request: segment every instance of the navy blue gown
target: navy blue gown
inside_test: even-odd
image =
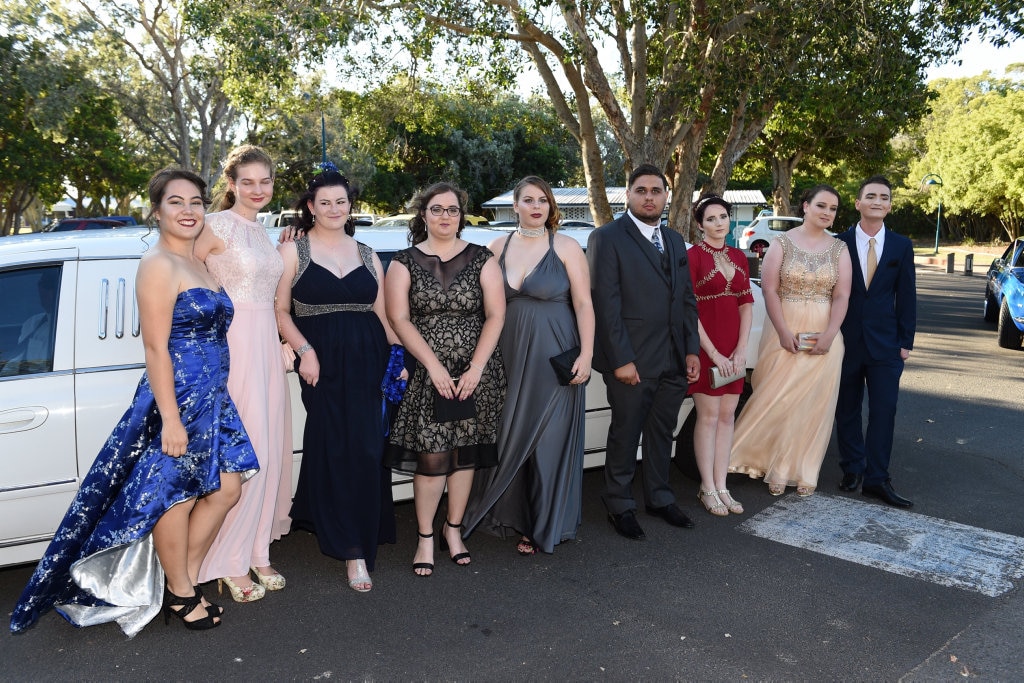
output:
[[[306,411],[301,468],[291,511],[294,526],[314,533],[323,554],[340,560],[365,559],[368,570],[373,571],[379,543],[394,543],[396,535],[390,472],[382,466],[385,429],[380,385],[388,364],[389,347],[383,325],[373,309],[379,286],[369,246],[357,244],[363,264],[340,278],[311,259],[308,236],[295,241],[299,262],[292,289],[292,313],[295,324],[315,350],[321,369],[316,387],[301,381],[301,396]]]
[[[161,610],[163,590],[163,572],[156,557],[151,532],[159,518],[173,505],[219,490],[221,472],[256,472],[259,464],[226,386],[229,363],[226,333],[233,314],[232,302],[224,292],[195,287],[177,295],[169,340],[178,406],[189,438],[186,455],[176,458],[161,453],[161,422],[147,374],[141,378],[134,399],[98,455],[13,612],[9,626],[14,633],[28,628],[52,606],[76,627],[116,621],[131,638]]]

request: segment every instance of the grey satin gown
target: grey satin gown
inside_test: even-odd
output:
[[[498,435],[499,464],[495,468],[477,472],[465,520],[467,535],[477,528],[502,537],[526,535],[543,551],[550,554],[559,542],[574,539],[581,522],[581,489],[582,483],[585,387],[581,385],[561,386],[548,359],[579,345],[579,336],[571,300],[568,273],[553,248],[553,234],[549,233],[549,250],[517,290],[509,286],[504,270],[508,239],[499,257],[507,303],[505,321],[499,344],[505,365],[508,387]]]

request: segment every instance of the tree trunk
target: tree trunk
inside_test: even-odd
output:
[[[699,173],[699,159],[707,131],[706,123],[702,121],[693,123],[683,140],[677,148],[673,176],[673,194],[669,212],[668,225],[682,235],[687,242],[695,243],[696,237],[691,218],[692,197]]]
[[[794,173],[802,157],[802,153],[798,152],[789,157],[779,158],[773,155],[770,159],[773,185],[773,207],[776,215],[790,216],[794,215],[790,199],[792,195],[792,181]]]

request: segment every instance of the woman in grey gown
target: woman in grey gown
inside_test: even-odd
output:
[[[550,554],[558,543],[575,538],[581,519],[581,493],[583,458],[585,384],[590,377],[595,321],[591,298],[588,265],[581,247],[574,239],[556,234],[560,217],[550,186],[537,176],[527,176],[514,189],[514,209],[518,218],[517,231],[493,241],[488,247],[499,257],[507,303],[505,322],[499,344],[505,363],[508,387],[498,435],[499,465],[476,476],[466,516],[466,535],[478,527],[502,537],[519,536],[517,551],[530,556],[540,550]],[[577,347],[580,353],[571,366],[572,377],[568,385],[561,385],[550,359]]]

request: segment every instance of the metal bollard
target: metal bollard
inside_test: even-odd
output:
[[[973,276],[973,262],[974,254],[970,253],[965,256],[964,267],[964,276]]]
[[[946,273],[951,274],[955,272],[955,253],[948,253],[947,258]]]

